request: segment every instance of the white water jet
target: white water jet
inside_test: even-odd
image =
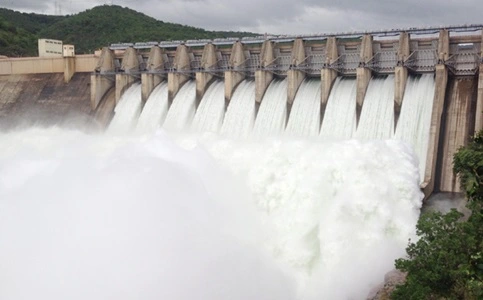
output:
[[[333,139],[337,140],[350,139],[353,135],[356,129],[356,80],[351,78],[338,77],[334,83],[325,110],[320,132],[320,136],[327,139]]]
[[[155,132],[163,123],[166,117],[168,110],[169,103],[168,100],[168,91],[167,82],[161,82],[152,92],[147,101],[142,111],[138,121],[137,127],[137,131],[142,132]]]
[[[370,80],[364,100],[360,118],[355,136],[360,139],[388,139],[394,136],[394,75],[390,75],[385,78],[374,78]]]
[[[181,131],[185,129],[189,128],[195,114],[196,110],[196,83],[193,81],[187,81],[183,86],[178,92],[170,107],[164,123],[163,127],[170,131]]]
[[[213,82],[207,90],[200,103],[193,120],[191,127],[193,131],[204,132],[218,132],[222,124],[225,111],[224,86],[224,81],[217,81]]]
[[[293,136],[307,136],[314,137],[318,135],[320,127],[320,114],[321,84],[320,80],[305,80],[299,88],[293,103],[286,129],[286,134]]]
[[[114,110],[115,114],[108,128],[108,132],[115,133],[125,133],[126,131],[130,131],[135,128],[142,108],[141,89],[141,83],[135,83],[126,90],[119,101]]]
[[[260,105],[254,126],[253,135],[257,137],[276,136],[283,132],[285,128],[287,117],[287,80],[274,80],[267,89]]]
[[[420,178],[423,182],[426,163],[429,139],[429,134],[433,104],[435,85],[433,74],[425,74],[417,77],[410,76],[407,82],[399,119],[397,125],[395,136],[396,139],[404,141],[410,144],[413,148],[419,160]]]
[[[246,80],[241,82],[236,89],[228,106],[225,116],[221,131],[223,135],[234,138],[247,138],[250,134],[253,128],[256,114],[254,97],[255,99],[255,82]]]

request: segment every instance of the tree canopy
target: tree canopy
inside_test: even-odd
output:
[[[37,55],[37,39],[44,38],[61,40],[67,44],[75,44],[77,54],[91,53],[96,50],[112,43],[129,42],[141,42],[171,40],[203,39],[208,38],[254,36],[255,34],[247,32],[219,31],[209,31],[199,28],[160,21],[128,8],[112,5],[101,5],[75,15],[61,16],[52,16],[22,13],[6,9],[0,9],[0,55],[15,56],[32,56]]]

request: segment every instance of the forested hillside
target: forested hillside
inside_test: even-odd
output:
[[[209,38],[251,36],[255,34],[244,32],[216,32],[188,26],[160,21],[128,8],[117,6],[102,5],[85,11],[78,14],[65,16],[52,16],[22,13],[6,9],[0,9],[0,55],[15,56],[37,56],[37,38],[59,39],[66,43],[75,45],[77,54],[91,53],[95,50],[112,43],[125,42],[137,42],[171,40],[179,40]]]

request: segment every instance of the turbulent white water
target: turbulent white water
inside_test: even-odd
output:
[[[415,152],[419,160],[419,165],[421,181],[423,182],[426,163],[427,152],[429,140],[429,132],[431,121],[435,83],[433,74],[425,74],[418,77],[409,77],[407,82],[400,115],[396,129],[395,138],[402,140],[412,145]]]
[[[148,106],[155,110],[152,123],[140,121],[135,131],[133,126],[140,107],[140,86],[130,88],[116,110],[116,117],[107,133],[97,135],[57,128],[26,130],[0,134],[0,299],[16,300],[31,299],[61,300],[66,299],[148,299],[275,299],[279,300],[364,299],[371,288],[383,281],[384,274],[394,268],[394,259],[404,256],[408,238],[414,238],[422,197],[419,185],[418,161],[410,145],[414,146],[424,170],[434,85],[432,76],[409,78],[395,139],[373,140],[365,128],[360,140],[347,140],[355,131],[355,79],[337,79],[327,105],[320,136],[316,138],[320,81],[305,81],[293,105],[286,131],[299,136],[280,136],[286,122],[286,81],[274,81],[268,89],[255,122],[254,82],[245,80],[238,87],[229,105],[220,134],[181,135],[178,131],[189,128],[195,115],[195,83],[189,82],[180,90],[167,114],[162,128],[155,130],[161,123],[167,107],[166,85],[156,88],[144,109],[142,119]],[[372,103],[374,97],[386,102],[390,79],[371,81],[360,122],[375,115],[379,121],[375,126],[373,137],[383,137],[390,128],[387,112],[393,103]],[[220,84],[216,82],[196,114],[199,124],[209,131],[220,124]],[[250,140],[253,123],[257,140]]]
[[[356,80],[351,78],[338,77],[335,82],[331,91],[325,111],[320,132],[321,137],[338,140],[351,138],[356,129],[357,122],[356,121]]]
[[[287,135],[300,136],[309,136],[313,137],[319,135],[320,121],[320,113],[321,85],[320,80],[305,80],[300,86],[293,103],[286,129]]]
[[[385,78],[373,78],[369,83],[362,108],[361,114],[356,133],[356,137],[362,139],[388,139],[394,137],[394,76],[390,75]]]
[[[247,138],[251,133],[255,120],[256,114],[254,97],[255,99],[255,82],[246,80],[239,84],[234,93],[227,109],[221,131],[223,135],[235,138]]]
[[[179,131],[185,129],[189,128],[195,114],[196,110],[196,83],[193,81],[187,81],[183,86],[178,92],[176,96],[171,105],[165,120],[163,127],[169,130]]]
[[[195,115],[191,126],[193,131],[206,132],[218,132],[222,124],[225,112],[224,85],[224,81],[217,81],[213,82],[207,90],[197,110]]]
[[[157,130],[163,123],[166,117],[169,107],[167,82],[162,82],[153,90],[142,111],[137,124],[137,130],[140,132],[153,132]]]
[[[0,299],[223,299],[358,299],[366,296],[371,286],[378,284],[393,266],[394,259],[403,255],[408,238],[413,237],[421,203],[416,162],[409,149],[397,141],[361,142],[355,140],[335,143],[315,141],[277,140],[240,143],[210,135],[208,139],[178,138],[183,144],[198,145],[184,150],[163,134],[124,137],[104,135],[92,135],[52,128],[0,134],[3,145],[0,152]]]
[[[121,98],[116,106],[115,110],[115,114],[109,126],[108,131],[111,132],[120,132],[120,133],[132,130],[136,125],[142,108],[141,89],[141,83],[135,83],[127,89]]]
[[[287,117],[287,107],[286,103],[287,95],[287,80],[274,80],[267,89],[260,105],[254,126],[253,134],[258,137],[263,137],[277,135],[284,131]]]

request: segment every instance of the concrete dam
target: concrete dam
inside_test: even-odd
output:
[[[241,299],[361,299],[383,281],[384,275],[394,267],[394,259],[405,256],[408,239],[416,239],[416,226],[424,198],[437,191],[459,192],[459,186],[452,169],[452,154],[483,126],[482,25],[457,26],[299,36],[265,36],[236,39],[170,41],[110,45],[95,54],[48,58],[0,58],[0,265],[6,266],[0,273],[0,298],[10,299]]]
[[[459,185],[452,171],[452,158],[455,151],[483,126],[483,97],[480,77],[481,51],[480,25],[467,25],[444,28],[419,28],[359,33],[355,32],[316,36],[263,36],[259,37],[115,44],[105,47],[99,55],[84,55],[66,58],[28,58],[0,60],[0,89],[2,93],[0,111],[2,128],[7,129],[23,123],[55,124],[63,121],[67,115],[74,116],[86,126],[94,115],[95,123],[89,127],[103,128],[110,122],[116,106],[126,91],[134,84],[140,83],[141,108],[152,96],[155,88],[167,89],[167,106],[171,105],[179,92],[186,83],[192,87],[187,97],[196,97],[191,119],[209,88],[223,90],[226,112],[238,88],[254,90],[253,101],[257,112],[271,85],[281,93],[278,97],[287,99],[282,125],[288,132],[295,122],[290,120],[295,99],[299,96],[298,102],[320,100],[320,107],[313,105],[315,116],[309,116],[315,127],[310,134],[300,128],[300,135],[316,135],[325,131],[349,130],[349,133],[333,134],[333,138],[349,138],[362,137],[367,139],[388,138],[398,135],[397,127],[405,97],[419,97],[411,90],[412,82],[430,74],[434,79],[434,95],[423,95],[424,101],[432,102],[429,124],[414,126],[428,126],[427,131],[407,142],[413,143],[424,136],[425,148],[420,150],[422,186],[427,197],[433,190],[448,192],[459,191]],[[389,105],[393,113],[389,125],[365,125],[371,119],[377,123],[385,117],[375,110],[374,114],[364,113],[365,99],[380,96],[383,80],[388,88],[386,97],[394,100]],[[337,98],[339,94],[353,102],[338,112],[327,112],[330,97]],[[324,120],[348,117],[351,124],[334,124],[335,128],[324,130]],[[377,132],[381,126],[386,128],[386,135],[370,134],[361,137],[361,131]],[[321,89],[303,97],[307,85]],[[251,131],[257,116],[251,121],[247,121],[243,130]],[[219,117],[220,125],[206,130],[219,131],[224,118],[222,113]],[[165,115],[161,115],[155,126],[163,125]],[[63,71],[65,83],[61,83]]]
[[[317,100],[320,105],[314,105],[315,115],[301,118],[312,118],[316,129],[310,134],[317,135],[324,131],[336,132],[344,128],[350,132],[332,138],[354,138],[360,136],[367,139],[388,138],[401,135],[404,128],[411,124],[425,132],[407,139],[415,147],[423,147],[418,154],[425,163],[421,164],[422,187],[427,197],[433,190],[450,192],[459,191],[459,185],[452,171],[452,159],[454,152],[482,127],[482,97],[480,84],[481,35],[472,33],[481,28],[476,25],[447,28],[410,29],[405,31],[394,30],[370,33],[349,33],[327,36],[267,36],[255,38],[178,41],[152,43],[116,44],[104,48],[91,81],[91,107],[94,111],[105,104],[110,111],[133,84],[140,83],[137,93],[142,105],[156,96],[152,92],[161,84],[167,84],[161,89],[167,89],[167,106],[171,105],[185,84],[186,102],[195,101],[194,108],[189,119],[193,119],[196,108],[200,109],[210,96],[203,97],[210,88],[224,94],[224,111],[230,112],[230,105],[239,88],[254,90],[253,101],[259,114],[265,98],[276,97],[280,106],[285,98],[281,126],[289,131],[292,118],[296,118],[294,109],[300,105],[294,101],[300,96],[299,102]],[[400,120],[406,98],[420,97],[420,101],[432,102],[425,110],[427,120],[423,121],[422,108],[407,108],[412,118]],[[432,85],[428,94],[418,95],[416,91],[419,81]],[[342,102],[338,97],[349,99],[349,104],[339,112],[329,108]],[[331,118],[349,118],[349,123],[334,123],[334,128],[326,129]],[[392,113],[384,117],[383,107],[369,109],[369,105],[388,105]],[[219,125],[209,130],[220,131],[223,117],[221,113]],[[156,127],[163,124],[165,115],[160,115]],[[321,90],[310,92],[308,85]],[[381,126],[384,118],[392,120]],[[378,130],[386,130],[385,134],[377,134]],[[366,99],[379,97],[386,92],[382,99]],[[365,125],[372,120],[378,124]],[[309,135],[301,129],[301,135]],[[430,74],[431,80],[423,79]],[[254,126],[247,120],[247,126]]]

